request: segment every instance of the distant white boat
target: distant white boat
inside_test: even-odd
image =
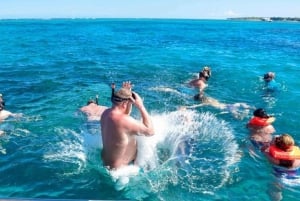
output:
[[[263,21],[271,22],[274,21],[270,18],[263,18]]]

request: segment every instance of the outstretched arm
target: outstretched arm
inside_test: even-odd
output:
[[[190,109],[204,106],[205,105],[207,104],[204,103],[200,103],[202,104],[198,104],[190,106],[183,106],[182,108]]]

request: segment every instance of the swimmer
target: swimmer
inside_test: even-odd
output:
[[[253,116],[247,124],[247,128],[249,129],[251,142],[256,146],[259,148],[266,146],[268,146],[272,139],[272,135],[275,131],[275,129],[272,124],[275,120],[275,117],[273,117],[267,114],[264,109],[260,108],[258,108],[253,112]]]
[[[102,113],[109,107],[98,105],[98,94],[96,97],[96,100],[90,99],[87,103],[87,105],[80,108],[80,111],[87,115],[88,121],[97,121],[101,120]]]
[[[189,106],[183,107],[186,108],[195,108],[205,106],[211,106],[217,109],[227,112],[231,113],[234,117],[238,119],[242,119],[244,116],[248,115],[249,111],[254,107],[252,107],[245,103],[238,103],[228,104],[222,103],[216,99],[206,96],[198,94],[194,96],[194,100],[202,102],[200,104]]]
[[[265,149],[264,152],[271,163],[275,165],[289,169],[296,169],[300,167],[300,150],[298,146],[295,146],[295,143],[293,137],[288,134],[282,134],[282,135],[275,137],[268,148]]]
[[[265,76],[263,78],[265,82],[265,88],[268,90],[272,91],[277,90],[279,86],[278,87],[278,83],[275,80],[275,73],[273,72],[269,72],[263,75]]]
[[[137,154],[137,143],[136,136],[139,135],[151,136],[154,135],[154,130],[152,122],[149,114],[144,105],[141,97],[137,93],[132,91],[130,82],[124,82],[122,88],[116,92],[112,93],[112,107],[104,111],[102,115],[101,122],[101,129],[103,146],[102,153],[102,158],[104,165],[111,169],[117,169],[130,164],[134,162],[136,158]],[[142,121],[137,120],[129,115],[133,104],[139,111],[142,118]]]
[[[199,91],[198,95],[199,94],[202,95],[204,94],[204,90],[207,86],[207,84],[206,83],[211,76],[211,71],[209,67],[205,66],[201,72],[199,72],[199,77],[189,82],[189,86],[197,88]]]
[[[0,94],[0,123],[6,119],[10,117],[20,117],[23,115],[21,114],[13,113],[7,110],[5,110],[5,102],[3,98],[2,94]],[[0,130],[0,135],[4,134],[4,131]]]

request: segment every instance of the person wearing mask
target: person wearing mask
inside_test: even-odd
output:
[[[111,169],[117,169],[130,164],[134,163],[137,155],[137,143],[136,136],[139,135],[151,136],[154,135],[154,130],[152,122],[149,114],[146,108],[143,103],[142,99],[138,93],[132,91],[131,88],[132,86],[130,82],[125,82],[120,90],[116,91],[115,92],[115,88],[111,88],[114,90],[111,99],[112,103],[112,107],[104,111],[102,115],[101,122],[101,128],[103,148],[102,151],[102,158],[104,165]],[[134,118],[130,115],[132,107],[133,105],[138,109],[142,119],[141,121]]]

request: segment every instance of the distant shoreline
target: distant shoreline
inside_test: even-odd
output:
[[[300,18],[296,17],[238,17],[234,18],[227,18],[227,20],[234,20],[251,21],[265,21],[269,22],[276,21],[287,21],[300,22]]]

